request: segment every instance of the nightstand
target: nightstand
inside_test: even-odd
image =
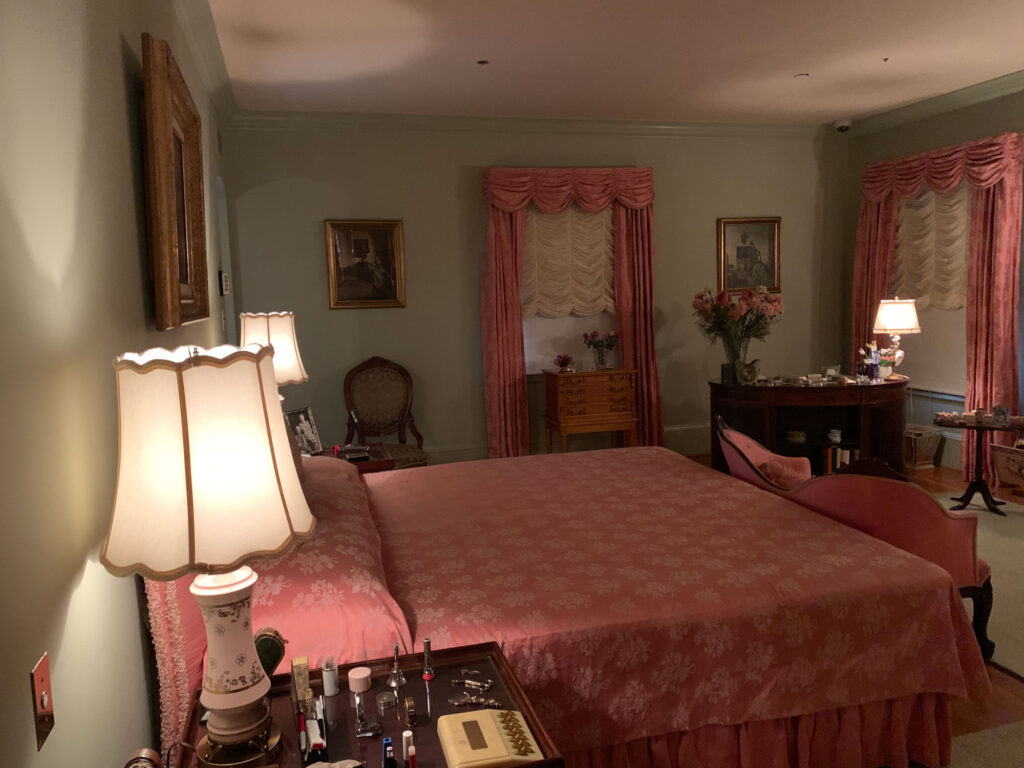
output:
[[[370,473],[393,470],[396,465],[389,453],[385,444],[381,443],[370,443],[368,447],[370,456],[369,460],[351,461],[361,475]],[[322,450],[319,455],[334,457],[334,450],[331,448]],[[344,454],[336,457],[345,461]]]
[[[460,670],[469,667],[480,672],[479,678],[491,678],[496,684],[486,695],[507,704],[507,708],[520,711],[543,754],[542,759],[522,765],[526,768],[564,768],[564,760],[540,721],[497,644],[493,642],[433,651],[434,679],[431,683],[432,718],[426,716],[425,688],[421,677],[423,654],[410,654],[399,657],[399,664],[408,681],[399,694],[400,701],[409,695],[416,700],[417,724],[413,728],[418,768],[445,768],[446,764],[437,735],[437,718],[443,715],[471,710],[472,706],[455,708],[448,699],[462,689],[451,686],[450,679],[466,676]],[[382,717],[376,710],[376,694],[389,690],[385,683],[393,664],[393,657],[339,666],[340,694],[325,700],[328,725],[328,761],[333,762],[348,758],[360,760],[369,768],[377,768],[381,760],[381,737],[356,740],[354,726],[355,713],[347,686],[348,669],[357,666],[368,666],[372,671],[373,688],[365,696],[367,717],[381,722],[384,736],[392,737],[401,766],[402,731],[406,729],[400,708]],[[273,719],[282,732],[282,751],[277,760],[280,768],[300,768],[303,764],[297,743],[295,718],[291,701],[291,676],[285,674],[273,676],[270,698]],[[323,692],[321,669],[310,670],[310,684],[316,696]],[[193,743],[202,730],[197,726],[195,712],[187,739]]]

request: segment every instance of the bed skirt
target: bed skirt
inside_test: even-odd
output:
[[[847,707],[781,719],[750,722],[734,726],[708,725],[694,730],[635,740],[620,744],[566,754],[566,768],[878,768],[882,766],[906,768],[911,760],[931,768],[949,764],[951,757],[951,723],[946,694],[920,694],[916,696]]]

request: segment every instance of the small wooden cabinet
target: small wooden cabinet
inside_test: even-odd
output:
[[[561,436],[561,451],[567,450],[567,435],[611,431],[622,431],[627,445],[636,444],[637,413],[636,398],[636,371],[631,369],[613,369],[581,372],[561,372],[545,370],[545,418],[547,452],[551,452],[551,432],[558,432]]]

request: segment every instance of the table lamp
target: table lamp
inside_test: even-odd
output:
[[[881,300],[874,323],[873,334],[889,334],[892,340],[892,350],[894,361],[894,368],[902,359],[899,348],[901,334],[919,334],[921,330],[914,299],[900,299],[898,296],[891,300]],[[902,378],[893,373],[890,378]]]
[[[303,366],[297,343],[293,312],[272,312],[268,313],[241,313],[241,346],[254,343],[274,347],[274,368],[277,386],[306,382],[309,378]]]
[[[280,748],[280,730],[272,723],[266,696],[271,684],[257,657],[251,624],[251,594],[258,577],[246,563],[259,558],[276,557],[312,534],[315,526],[292,459],[269,347],[242,347],[157,349],[122,355],[114,361],[118,389],[119,441],[118,475],[110,529],[99,559],[115,575],[139,574],[155,580],[170,580],[190,572],[199,572],[190,589],[200,608],[206,628],[207,651],[200,702],[210,713],[206,735],[197,746],[200,766],[256,766],[271,762]]]

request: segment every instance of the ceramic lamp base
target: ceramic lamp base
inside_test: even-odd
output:
[[[251,624],[251,594],[258,577],[247,565],[226,574],[198,575],[189,590],[201,608],[206,630],[207,652],[200,703],[210,711],[206,736],[198,746],[201,765],[205,767],[262,765],[272,761],[280,747],[280,733],[272,724],[266,695],[270,688],[270,681],[260,662],[254,642]]]

